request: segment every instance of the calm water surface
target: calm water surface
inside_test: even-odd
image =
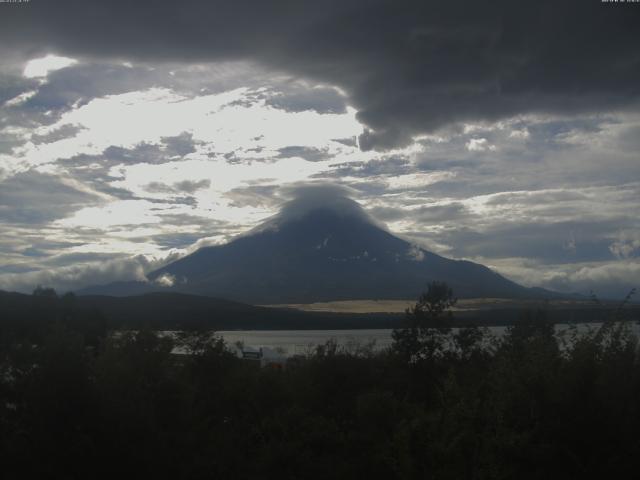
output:
[[[310,353],[317,345],[322,345],[331,340],[335,341],[341,346],[354,348],[358,345],[363,345],[374,343],[375,350],[381,350],[392,344],[391,329],[363,329],[361,330],[273,330],[221,331],[217,332],[230,346],[240,342],[247,346],[260,347],[266,347],[280,350],[284,353],[290,355]]]
[[[340,346],[352,349],[372,343],[374,350],[383,350],[392,344],[391,329],[359,329],[357,330],[260,330],[222,331],[218,332],[229,345],[233,345],[241,341],[245,346],[262,347],[278,350],[287,355],[311,353],[316,346],[325,344],[329,340],[335,341]],[[503,336],[507,327],[487,327],[492,336],[499,337]],[[590,328],[597,328],[600,324],[577,324],[578,331],[586,331]],[[557,324],[555,329],[560,337],[568,330],[568,325]],[[636,335],[640,335],[640,328],[635,322],[630,324],[631,329]]]

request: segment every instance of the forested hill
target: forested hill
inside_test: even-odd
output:
[[[75,321],[89,325],[98,322],[109,328],[139,328],[143,326],[158,329],[324,329],[391,327],[401,314],[348,314],[307,312],[291,309],[279,309],[255,306],[208,297],[175,293],[151,293],[137,296],[125,297],[63,295],[59,297],[54,293],[30,295],[0,291],[0,329],[9,324],[26,325],[57,318],[66,322]]]
[[[208,297],[175,293],[151,293],[128,297],[57,295],[53,290],[42,289],[31,295],[0,291],[0,330],[27,329],[56,320],[66,324],[73,324],[82,329],[134,329],[145,327],[161,330],[186,330],[203,329],[212,330],[257,329],[330,329],[393,328],[404,317],[404,313],[354,313],[312,312],[298,310],[291,308],[276,308],[256,306]],[[598,305],[585,302],[564,304],[528,303],[520,304],[516,302],[507,306],[492,306],[455,312],[454,325],[509,325],[518,323],[527,311],[543,310],[547,318],[554,323],[583,322],[596,322],[616,313],[617,304],[609,303]],[[625,307],[625,315],[640,319],[640,305],[630,304]]]

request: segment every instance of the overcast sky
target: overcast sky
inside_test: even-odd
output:
[[[221,243],[258,225],[305,185],[318,182],[341,185],[376,219],[396,234],[444,256],[478,261],[525,285],[622,297],[640,278],[640,3],[607,3],[600,0],[462,1],[203,1],[33,0],[22,3],[0,3],[0,289],[30,291],[38,283],[62,290],[117,280],[142,279],[145,272],[203,245]]]

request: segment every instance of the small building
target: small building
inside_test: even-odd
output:
[[[259,362],[261,368],[269,368],[277,370],[281,370],[285,368],[287,361],[286,356],[268,347],[258,347],[260,348],[242,345],[243,346],[238,346],[237,355],[244,360],[255,362]]]

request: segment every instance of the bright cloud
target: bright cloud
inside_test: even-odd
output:
[[[496,151],[496,146],[490,144],[486,138],[471,138],[466,144],[466,149],[472,152],[492,151]]]
[[[289,112],[267,105],[264,100],[252,100],[252,96],[261,92],[251,92],[244,88],[213,95],[186,97],[164,88],[155,88],[144,91],[137,91],[93,100],[66,113],[57,123],[35,130],[35,136],[45,136],[69,126],[77,127],[78,134],[51,143],[37,144],[30,141],[14,152],[28,165],[38,165],[77,155],[98,155],[111,145],[130,149],[142,142],[154,144],[164,137],[177,136],[185,131],[191,133],[194,139],[208,144],[205,153],[235,154],[257,158],[266,158],[277,154],[278,150],[289,146],[293,141],[297,145],[313,148],[330,148],[330,154],[345,150],[345,146],[331,140],[358,136],[362,129],[355,117],[355,110],[349,109],[344,114],[320,114],[313,111]]]
[[[347,93],[328,85],[258,74],[260,68],[217,65],[117,66],[118,80],[103,74],[116,71],[112,64],[88,68],[70,58],[50,56],[30,62],[25,70],[32,83],[6,94],[0,118],[0,223],[5,233],[0,240],[0,287],[29,289],[32,282],[79,286],[95,277],[102,281],[141,278],[155,259],[185,254],[200,246],[224,242],[276,213],[288,190],[302,183],[332,183],[341,185],[378,220],[417,245],[407,255],[420,261],[424,249],[485,263],[521,283],[573,291],[610,283],[620,290],[635,279],[640,229],[633,207],[640,204],[640,165],[637,160],[640,116],[619,112],[579,117],[527,114],[492,122],[466,123],[415,136],[412,144],[380,152],[360,150],[356,140],[364,131],[360,112],[348,105]],[[81,69],[86,84],[73,83],[75,69]],[[51,71],[67,68],[53,77]]]
[[[39,78],[46,77],[51,72],[71,66],[77,63],[77,60],[67,57],[52,55],[51,54],[44,57],[31,60],[26,64],[22,75],[27,78]]]

